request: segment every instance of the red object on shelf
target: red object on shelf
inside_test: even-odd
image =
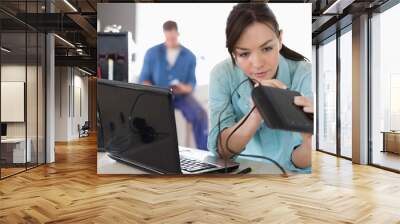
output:
[[[98,78],[101,79],[101,68],[99,64],[97,67],[97,70]]]

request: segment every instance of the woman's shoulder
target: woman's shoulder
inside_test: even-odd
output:
[[[311,75],[312,70],[312,66],[310,62],[305,60],[301,60],[299,61],[293,60],[283,57],[286,61],[288,65],[290,73],[298,74],[302,75],[306,75],[310,74]]]
[[[290,83],[291,89],[302,92],[303,95],[310,96],[312,95],[311,91],[311,89],[312,67],[310,62],[304,60],[298,61],[292,60],[285,58],[286,65],[287,70],[286,71],[290,76],[287,81]]]
[[[229,58],[227,58],[223,60],[218,63],[213,67],[212,71],[220,71],[229,72],[233,72],[234,68],[234,66],[231,59]]]
[[[226,59],[216,64],[211,71],[210,75],[211,77],[211,79],[215,79],[232,80],[232,78],[236,77],[238,75],[234,75],[239,72],[237,67],[233,64],[231,59],[229,58]]]

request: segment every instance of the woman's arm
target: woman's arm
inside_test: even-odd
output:
[[[291,158],[293,163],[296,167],[303,168],[310,167],[311,165],[311,161],[312,139],[312,134],[302,133],[301,134],[303,138],[303,143],[296,149],[292,152],[292,158]],[[303,111],[307,113],[313,113],[314,109],[312,100],[311,100],[306,97],[302,96],[297,96],[299,97],[295,97],[294,102],[296,105],[301,106],[303,107]]]
[[[311,157],[312,139],[311,134],[302,134],[303,136],[303,143],[296,149],[292,152],[291,158],[294,165],[299,168],[303,168],[310,167],[311,165]]]
[[[242,125],[241,127],[236,130],[234,134],[230,137],[229,142],[229,149],[237,154],[243,150],[245,146],[255,134],[260,125],[262,120],[261,116],[256,107],[251,113],[246,121]],[[221,132],[221,138],[218,138],[217,141],[218,149],[221,156],[225,158],[231,158],[234,154],[230,152],[226,147],[226,143],[229,136],[236,128],[246,117],[245,115],[241,120],[231,127],[227,128]],[[262,85],[285,89],[288,87],[284,83],[280,81],[275,79],[269,80],[261,80],[259,81]],[[251,101],[252,108],[254,105],[253,101]],[[260,83],[256,83],[255,86],[256,86]]]
[[[234,134],[230,137],[229,142],[229,149],[237,154],[243,150],[245,146],[255,134],[261,122],[261,118],[256,108],[251,113],[245,123],[243,123],[241,127],[236,130]],[[230,158],[235,155],[226,149],[226,143],[229,136],[235,129],[246,117],[245,115],[241,120],[231,127],[225,129],[221,132],[221,136],[217,139],[218,147],[219,154],[224,158]]]

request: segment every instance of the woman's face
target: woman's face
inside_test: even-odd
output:
[[[266,80],[274,78],[279,62],[279,52],[282,46],[281,35],[278,37],[272,29],[267,25],[262,23],[256,22],[246,28],[237,42],[233,53],[236,63],[249,78],[259,80]]]

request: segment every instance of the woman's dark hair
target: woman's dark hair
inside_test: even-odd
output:
[[[235,5],[229,15],[227,20],[226,31],[226,46],[233,62],[235,65],[235,61],[233,55],[234,48],[242,33],[247,27],[255,22],[259,22],[265,24],[272,29],[279,38],[280,32],[278,23],[275,16],[270,8],[264,3],[240,3]],[[281,47],[280,54],[286,58],[297,61],[309,60],[302,55],[288,48],[282,44],[282,49]]]

